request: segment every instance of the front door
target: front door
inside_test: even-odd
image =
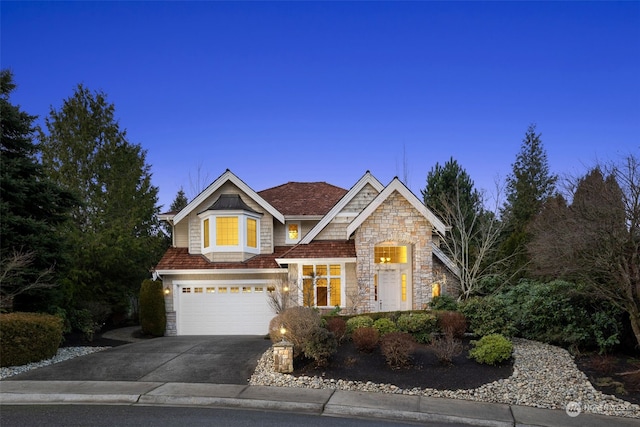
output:
[[[379,289],[379,311],[395,311],[400,310],[400,294],[399,275],[397,270],[381,270],[379,273],[379,281],[378,285]]]

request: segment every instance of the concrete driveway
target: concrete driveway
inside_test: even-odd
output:
[[[133,381],[232,384],[246,385],[256,366],[257,361],[272,343],[263,336],[181,336],[157,338],[124,345],[65,361],[8,378],[3,381],[41,381],[45,380],[70,381]]]

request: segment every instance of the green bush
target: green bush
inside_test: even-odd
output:
[[[458,304],[456,300],[448,294],[443,294],[439,296],[433,297],[429,305],[431,309],[436,310],[454,311],[458,310]]]
[[[140,309],[139,307],[140,325],[143,333],[153,336],[164,336],[166,327],[166,313],[162,282],[148,279],[142,282],[139,300]]]
[[[436,317],[428,313],[411,313],[400,315],[397,321],[398,331],[410,333],[418,343],[429,343],[433,332],[434,332],[436,324]]]
[[[370,316],[366,315],[360,315],[347,320],[346,325],[347,334],[351,335],[356,329],[363,327],[373,327],[374,320]]]
[[[313,330],[305,344],[303,351],[305,356],[314,360],[315,360],[317,367],[327,366],[326,365],[330,356],[336,353],[337,349],[337,340],[334,334],[325,328],[323,327],[318,327]]]
[[[31,313],[11,313],[7,314],[0,314],[0,367],[17,366],[50,358],[56,355],[59,346],[62,341],[63,322],[60,317],[54,315]]]
[[[381,318],[374,321],[373,326],[378,332],[381,337],[389,333],[399,331],[396,325],[391,319],[387,318]]]
[[[520,336],[530,339],[563,346],[571,349],[582,348],[597,348],[602,353],[619,343],[619,337],[622,331],[621,312],[606,301],[595,300],[587,296],[580,286],[569,282],[558,280],[547,283],[525,280],[510,289],[502,296],[508,307],[509,313]]]
[[[507,336],[513,336],[515,329],[509,313],[508,307],[506,303],[502,298],[494,296],[488,296],[484,297],[474,297],[470,298],[460,305],[460,310],[466,318],[471,332],[477,336],[481,336],[498,333]]]
[[[493,365],[510,359],[513,351],[513,346],[510,340],[499,334],[491,334],[482,337],[479,341],[471,341],[471,343],[474,347],[469,352],[469,357],[480,363]]]

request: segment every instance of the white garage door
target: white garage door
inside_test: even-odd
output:
[[[248,284],[239,286],[231,285],[178,285],[178,300],[179,308],[177,321],[178,335],[263,335],[268,333],[269,322],[275,315],[268,303],[268,294],[266,285]]]

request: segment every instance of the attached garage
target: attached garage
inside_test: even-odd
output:
[[[204,283],[177,284],[177,328],[178,335],[265,335],[268,331],[269,323],[275,315],[273,309],[269,306],[267,285],[263,283]]]

